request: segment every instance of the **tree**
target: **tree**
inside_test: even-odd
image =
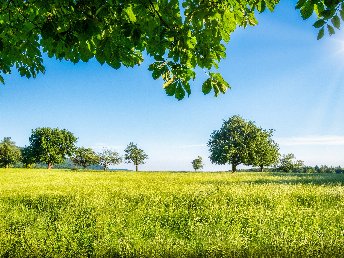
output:
[[[304,162],[301,160],[296,160],[295,162],[295,156],[293,153],[289,153],[289,154],[282,155],[279,162],[278,169],[279,171],[288,172],[298,172],[296,171],[304,166]]]
[[[65,129],[51,128],[47,127],[43,127],[32,130],[32,133],[29,139],[30,143],[29,148],[29,153],[33,159],[37,163],[42,162],[47,164],[48,169],[52,168],[54,164],[58,164],[63,162],[67,156],[71,156],[75,148],[75,144],[77,139],[72,133]]]
[[[103,167],[104,171],[108,169],[110,165],[116,165],[121,163],[122,161],[122,159],[119,154],[115,151],[114,151],[107,149],[103,149],[103,151],[99,153],[98,152],[99,161],[99,165]]]
[[[230,41],[231,34],[238,27],[252,26],[257,24],[256,13],[261,13],[268,9],[272,11],[279,0],[236,1],[228,0],[217,1],[175,0],[130,0],[126,1],[84,0],[66,0],[52,1],[46,0],[24,1],[14,1],[6,0],[0,2],[0,60],[0,81],[4,82],[3,74],[9,74],[15,66],[21,76],[36,77],[38,73],[46,71],[43,64],[42,51],[51,57],[76,63],[80,61],[86,62],[94,58],[101,64],[105,63],[117,70],[122,66],[131,67],[138,65],[143,62],[143,53],[147,54],[153,61],[149,67],[154,79],[162,78],[167,95],[174,96],[179,100],[191,94],[191,81],[195,79],[197,70],[207,70],[208,77],[203,83],[202,90],[205,95],[212,91],[216,96],[227,91],[229,85],[220,74],[213,71],[218,68],[220,61],[226,57],[226,44]],[[315,12],[319,18],[313,25],[320,30],[318,38],[323,37],[325,28],[332,34],[340,25],[340,19],[344,19],[343,0],[323,1],[299,0],[296,6],[305,20]]]
[[[252,165],[257,166],[259,166],[261,172],[263,172],[263,168],[267,166],[270,166],[277,163],[280,155],[279,152],[279,148],[277,143],[276,143],[272,140],[273,130],[264,130],[260,128],[261,129],[257,131],[254,142],[255,142],[255,147],[253,153],[252,151],[251,161]]]
[[[227,120],[225,120],[220,130],[216,130],[212,133],[208,142],[208,145],[210,153],[210,159],[212,163],[223,165],[228,163],[232,165],[232,172],[235,172],[238,165],[240,164],[251,165],[252,163],[252,157],[255,150],[257,135],[260,130],[252,121],[247,121],[237,115],[232,117]]]
[[[90,148],[87,148],[81,147],[76,149],[71,157],[72,162],[78,166],[85,168],[91,165],[94,165],[99,163],[99,158],[97,154]]]
[[[32,150],[30,146],[27,146],[21,149],[22,161],[25,168],[31,168],[35,162],[36,159],[35,158]]]
[[[203,168],[203,166],[202,157],[199,156],[191,162],[194,169],[196,171]]]
[[[19,162],[21,158],[21,154],[20,150],[11,139],[11,137],[4,137],[4,138],[0,143],[0,166],[3,167],[7,168],[11,165],[17,163],[15,162]]]
[[[148,155],[141,149],[137,147],[137,145],[132,142],[131,141],[124,151],[125,152],[125,156],[124,157],[127,163],[132,163],[135,165],[136,169],[137,172],[138,170],[138,165],[146,163],[144,162],[147,158],[148,160]]]

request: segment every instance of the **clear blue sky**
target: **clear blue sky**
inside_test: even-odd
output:
[[[181,101],[166,96],[162,88],[162,81],[154,81],[147,69],[149,62],[148,58],[141,66],[131,69],[123,68],[115,70],[106,66],[101,66],[94,61],[75,65],[45,58],[46,74],[33,79],[22,78],[15,73],[6,77],[6,85],[0,87],[0,137],[9,136],[20,146],[27,145],[31,129],[44,126],[66,128],[78,137],[78,145],[100,149],[104,146],[112,148],[122,153],[126,145],[132,140],[147,152],[150,158],[142,168],[146,170],[191,170],[191,160],[201,155],[205,161],[204,170],[228,170],[229,166],[215,166],[210,163],[206,144],[212,131],[220,127],[223,120],[233,115],[238,114],[264,128],[272,128],[276,130],[274,139],[280,144],[281,153],[292,152],[307,164],[344,165],[344,87],[343,82],[344,32],[339,32],[331,38],[327,36],[320,41],[316,40],[317,31],[311,26],[314,20],[303,21],[298,12],[294,9],[295,1],[282,1],[274,13],[258,14],[259,26],[238,30],[233,34],[227,50],[227,58],[220,63],[220,71],[231,85],[232,89],[222,96],[216,98],[211,95],[204,96],[201,92],[201,84],[205,77],[202,71],[193,83],[191,96]],[[122,164],[117,167],[132,168],[132,165]]]

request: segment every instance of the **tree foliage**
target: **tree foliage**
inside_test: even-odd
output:
[[[88,148],[80,147],[75,150],[72,155],[71,158],[72,161],[75,165],[83,167],[84,169],[89,166],[92,165],[98,164],[99,162],[99,158],[97,154],[90,148]]]
[[[122,159],[118,152],[110,150],[111,149],[103,149],[102,152],[98,153],[99,161],[99,165],[103,167],[104,171],[108,169],[110,165],[116,165],[121,163],[122,161]]]
[[[297,170],[303,167],[304,166],[304,162],[301,160],[296,160],[296,158],[294,154],[293,153],[283,154],[279,161],[278,168],[279,171],[288,172],[298,172]]]
[[[242,164],[259,166],[262,170],[264,166],[268,166],[273,164],[277,161],[278,155],[278,146],[271,138],[273,130],[265,130],[255,125],[254,122],[245,120],[237,115],[231,117],[227,120],[225,120],[222,126],[219,130],[215,130],[211,135],[208,144],[210,155],[210,159],[212,163],[223,165],[228,164],[232,164],[232,171],[235,172],[238,165]]]
[[[141,149],[137,147],[137,144],[135,144],[132,142],[131,141],[124,151],[125,152],[125,156],[124,157],[127,163],[133,163],[135,166],[137,172],[138,170],[138,165],[144,164],[146,159],[148,159],[148,155]]]
[[[255,15],[268,9],[272,11],[279,0],[246,0],[242,1],[224,0],[219,1],[179,0],[62,0],[5,0],[0,2],[0,81],[4,81],[3,74],[11,73],[13,68],[17,69],[21,76],[36,77],[38,73],[46,71],[43,64],[42,51],[50,57],[73,62],[86,61],[94,58],[101,64],[106,64],[116,69],[122,66],[133,67],[143,62],[143,52],[151,57],[152,62],[149,68],[154,79],[161,78],[164,82],[163,86],[168,96],[174,96],[179,100],[191,94],[191,81],[195,79],[197,67],[205,70],[210,77],[203,82],[202,91],[206,94],[213,91],[215,95],[226,92],[230,85],[224,80],[221,74],[216,72],[220,61],[226,57],[226,48],[225,44],[229,42],[231,34],[237,27],[244,27],[258,24]]]
[[[320,39],[325,35],[326,30],[330,36],[335,34],[335,29],[340,29],[341,21],[344,20],[344,0],[299,0],[297,3],[296,8],[300,10],[301,15],[303,19],[308,19],[314,14],[316,14],[317,20],[313,25],[315,28],[319,29],[317,38]]]
[[[77,139],[72,133],[65,129],[52,128],[46,127],[41,127],[43,128],[38,128],[32,131],[32,133],[29,139],[30,143],[26,150],[28,156],[28,160],[33,160],[37,163],[42,162],[47,164],[49,169],[55,164],[58,164],[64,161],[67,156],[71,156],[75,148],[75,144]]]
[[[241,117],[236,115],[224,121],[222,127],[218,130],[213,131],[208,142],[208,145],[210,153],[210,159],[212,163],[223,165],[229,163],[227,164],[232,164],[232,171],[235,172],[236,171],[236,167],[240,164],[250,165],[251,163],[252,152],[254,151],[254,143],[253,139],[257,133],[258,129],[252,121],[246,121]]]
[[[8,168],[9,166],[18,162],[21,160],[21,154],[20,150],[11,139],[11,137],[4,137],[4,138],[0,143],[0,166]]]
[[[196,171],[201,169],[203,168],[203,164],[202,157],[199,156],[191,162],[194,170]]]
[[[272,138],[273,134],[273,130],[266,130],[259,128],[256,135],[255,136],[254,143],[255,145],[254,150],[251,154],[251,162],[253,166],[257,166],[260,167],[260,171],[262,172],[264,167],[270,166],[276,164],[278,161],[280,155],[279,153],[279,149],[278,145]]]
[[[46,71],[43,64],[42,51],[51,57],[76,63],[94,58],[101,64],[106,64],[118,70],[121,66],[132,67],[142,64],[144,52],[151,57],[152,62],[149,68],[154,79],[161,78],[167,95],[174,96],[179,100],[191,94],[191,81],[195,79],[197,68],[202,68],[210,77],[203,82],[202,91],[206,94],[213,91],[216,96],[228,89],[229,85],[216,70],[220,61],[226,57],[226,44],[230,41],[231,33],[239,27],[253,26],[257,24],[256,14],[268,10],[273,11],[279,0],[217,0],[211,1],[189,0],[75,0],[5,0],[0,2],[0,81],[4,82],[3,74],[11,73],[13,68],[17,69],[21,76],[36,77],[38,73]],[[344,0],[299,0],[296,5],[304,19],[309,19],[315,12],[317,19],[313,26],[319,30],[318,39],[323,38],[326,29],[330,35],[335,33],[344,17]]]
[[[22,162],[25,168],[30,168],[35,164],[35,160],[36,160],[34,156],[33,157],[33,152],[31,148],[31,146],[27,146],[23,148],[21,148]]]

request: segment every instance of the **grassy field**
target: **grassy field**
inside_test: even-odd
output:
[[[301,175],[278,173],[213,173],[83,172],[12,169],[0,169],[0,257],[178,257],[321,257],[344,257],[344,175],[327,174],[309,175]]]

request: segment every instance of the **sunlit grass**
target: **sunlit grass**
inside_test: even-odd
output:
[[[76,257],[84,256],[127,257],[208,257],[231,256],[235,257],[280,256],[318,256],[339,257],[343,255],[344,237],[344,175],[306,175],[262,173],[211,173],[83,172],[11,169],[1,169],[0,174],[0,257]]]

